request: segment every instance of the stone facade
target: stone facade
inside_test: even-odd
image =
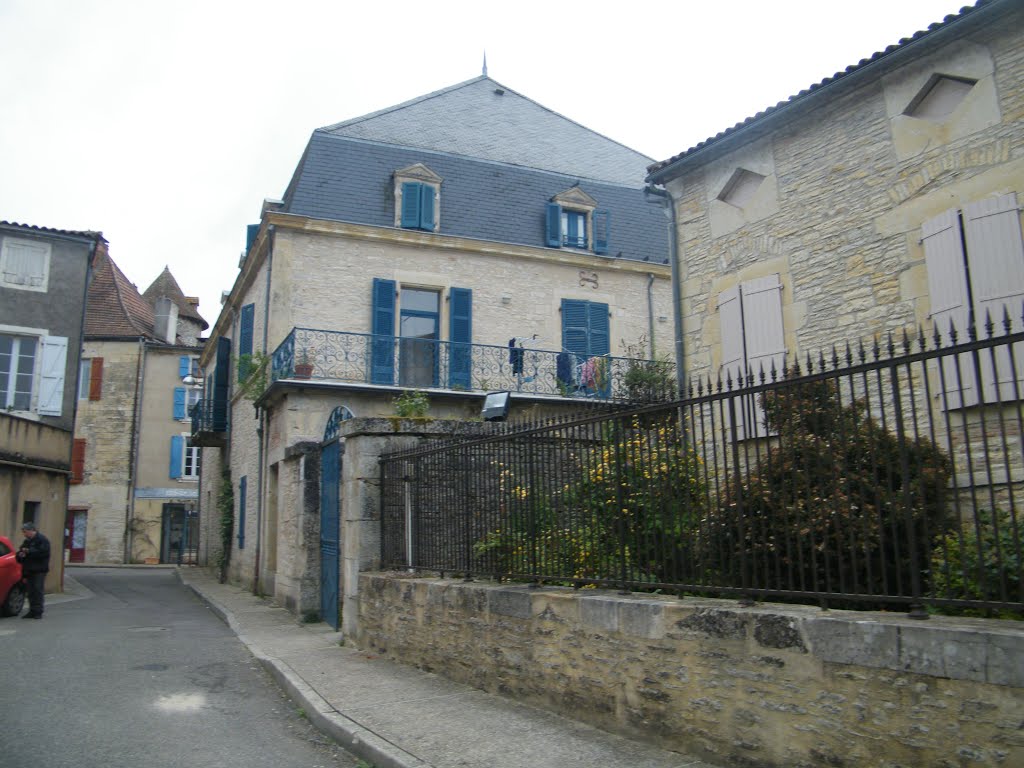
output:
[[[363,573],[357,639],[359,647],[486,690],[562,712],[595,725],[727,765],[773,768],[919,768],[1017,765],[1024,759],[1019,725],[1024,714],[1024,676],[1018,662],[1024,652],[1024,636],[1014,628],[977,620],[937,618],[921,623],[887,614],[819,610],[815,608],[773,605],[742,608],[731,602],[547,587],[537,588]]]

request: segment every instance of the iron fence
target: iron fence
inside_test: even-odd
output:
[[[998,329],[988,322],[983,338],[957,343],[956,334],[890,338],[794,361],[785,370],[749,372],[740,380],[697,380],[683,398],[532,424],[505,425],[488,437],[463,438],[381,457],[383,566],[568,584],[789,600],[843,607],[910,607],[917,616],[922,606],[1021,612],[1024,589],[1019,503],[1024,489],[1023,334],[1006,322]]]
[[[670,362],[604,355],[590,356],[556,351],[300,328],[295,328],[274,352],[271,361],[271,380],[298,378],[423,389],[432,388],[482,392],[504,390],[534,394],[606,400],[639,400],[664,399],[675,383],[675,366]]]

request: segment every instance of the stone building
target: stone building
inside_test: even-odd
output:
[[[665,187],[674,211],[686,376],[697,377],[783,363],[841,342],[938,324],[945,330],[951,320],[963,331],[972,305],[979,325],[988,311],[1000,320],[1004,304],[1019,321],[1024,300],[1024,249],[1021,244],[1020,207],[1024,181],[1024,7],[1011,0],[982,0],[715,136],[650,168],[648,182]]]
[[[201,343],[200,334],[208,325],[197,312],[197,299],[186,297],[167,268],[141,296],[105,251],[97,260],[88,295],[74,443],[78,459],[70,493],[68,518],[70,562],[103,563],[175,562],[197,547],[196,511],[200,450],[192,445],[188,409],[199,397],[199,388],[182,383],[184,378],[196,372]]]
[[[338,505],[337,422],[349,417],[395,416],[395,397],[410,389],[426,392],[432,416],[478,419],[485,392],[509,391],[512,413],[555,412],[626,396],[627,373],[645,357],[665,358],[672,347],[670,271],[664,213],[643,196],[646,157],[543,107],[485,75],[390,108],[314,131],[282,200],[263,203],[260,224],[251,226],[239,273],[202,356],[206,394],[193,422],[197,444],[205,447],[201,487],[203,556],[211,563],[222,557],[218,532],[223,512],[233,516],[229,575],[303,613],[315,611],[336,622],[339,569],[338,514],[360,517],[377,513]],[[314,492],[321,452],[330,477]],[[218,510],[222,477],[230,481],[233,501],[225,496]],[[363,543],[372,562],[373,541]]]
[[[101,233],[60,230],[0,221],[0,412],[0,518],[0,531],[20,543],[20,523],[33,520],[55,547],[45,588],[50,592],[61,588],[63,573],[61,552],[68,490],[68,478],[74,469],[71,434],[76,412],[80,353],[86,292],[94,257],[106,246]]]

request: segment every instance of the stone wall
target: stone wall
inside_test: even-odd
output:
[[[1018,623],[938,617],[922,622],[894,614],[819,610],[813,607],[769,605],[745,608],[728,601],[519,586],[404,577],[395,574],[365,573],[360,576],[358,644],[361,648],[490,691],[725,765],[771,768],[918,768],[1024,765],[1024,666],[1024,632]]]

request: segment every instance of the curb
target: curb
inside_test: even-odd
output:
[[[366,728],[339,712],[283,661],[267,654],[244,634],[230,611],[188,580],[176,568],[175,573],[180,582],[205,603],[215,615],[231,629],[254,657],[267,671],[277,684],[305,713],[312,725],[356,756],[373,764],[374,768],[434,768],[431,764],[411,754]]]

